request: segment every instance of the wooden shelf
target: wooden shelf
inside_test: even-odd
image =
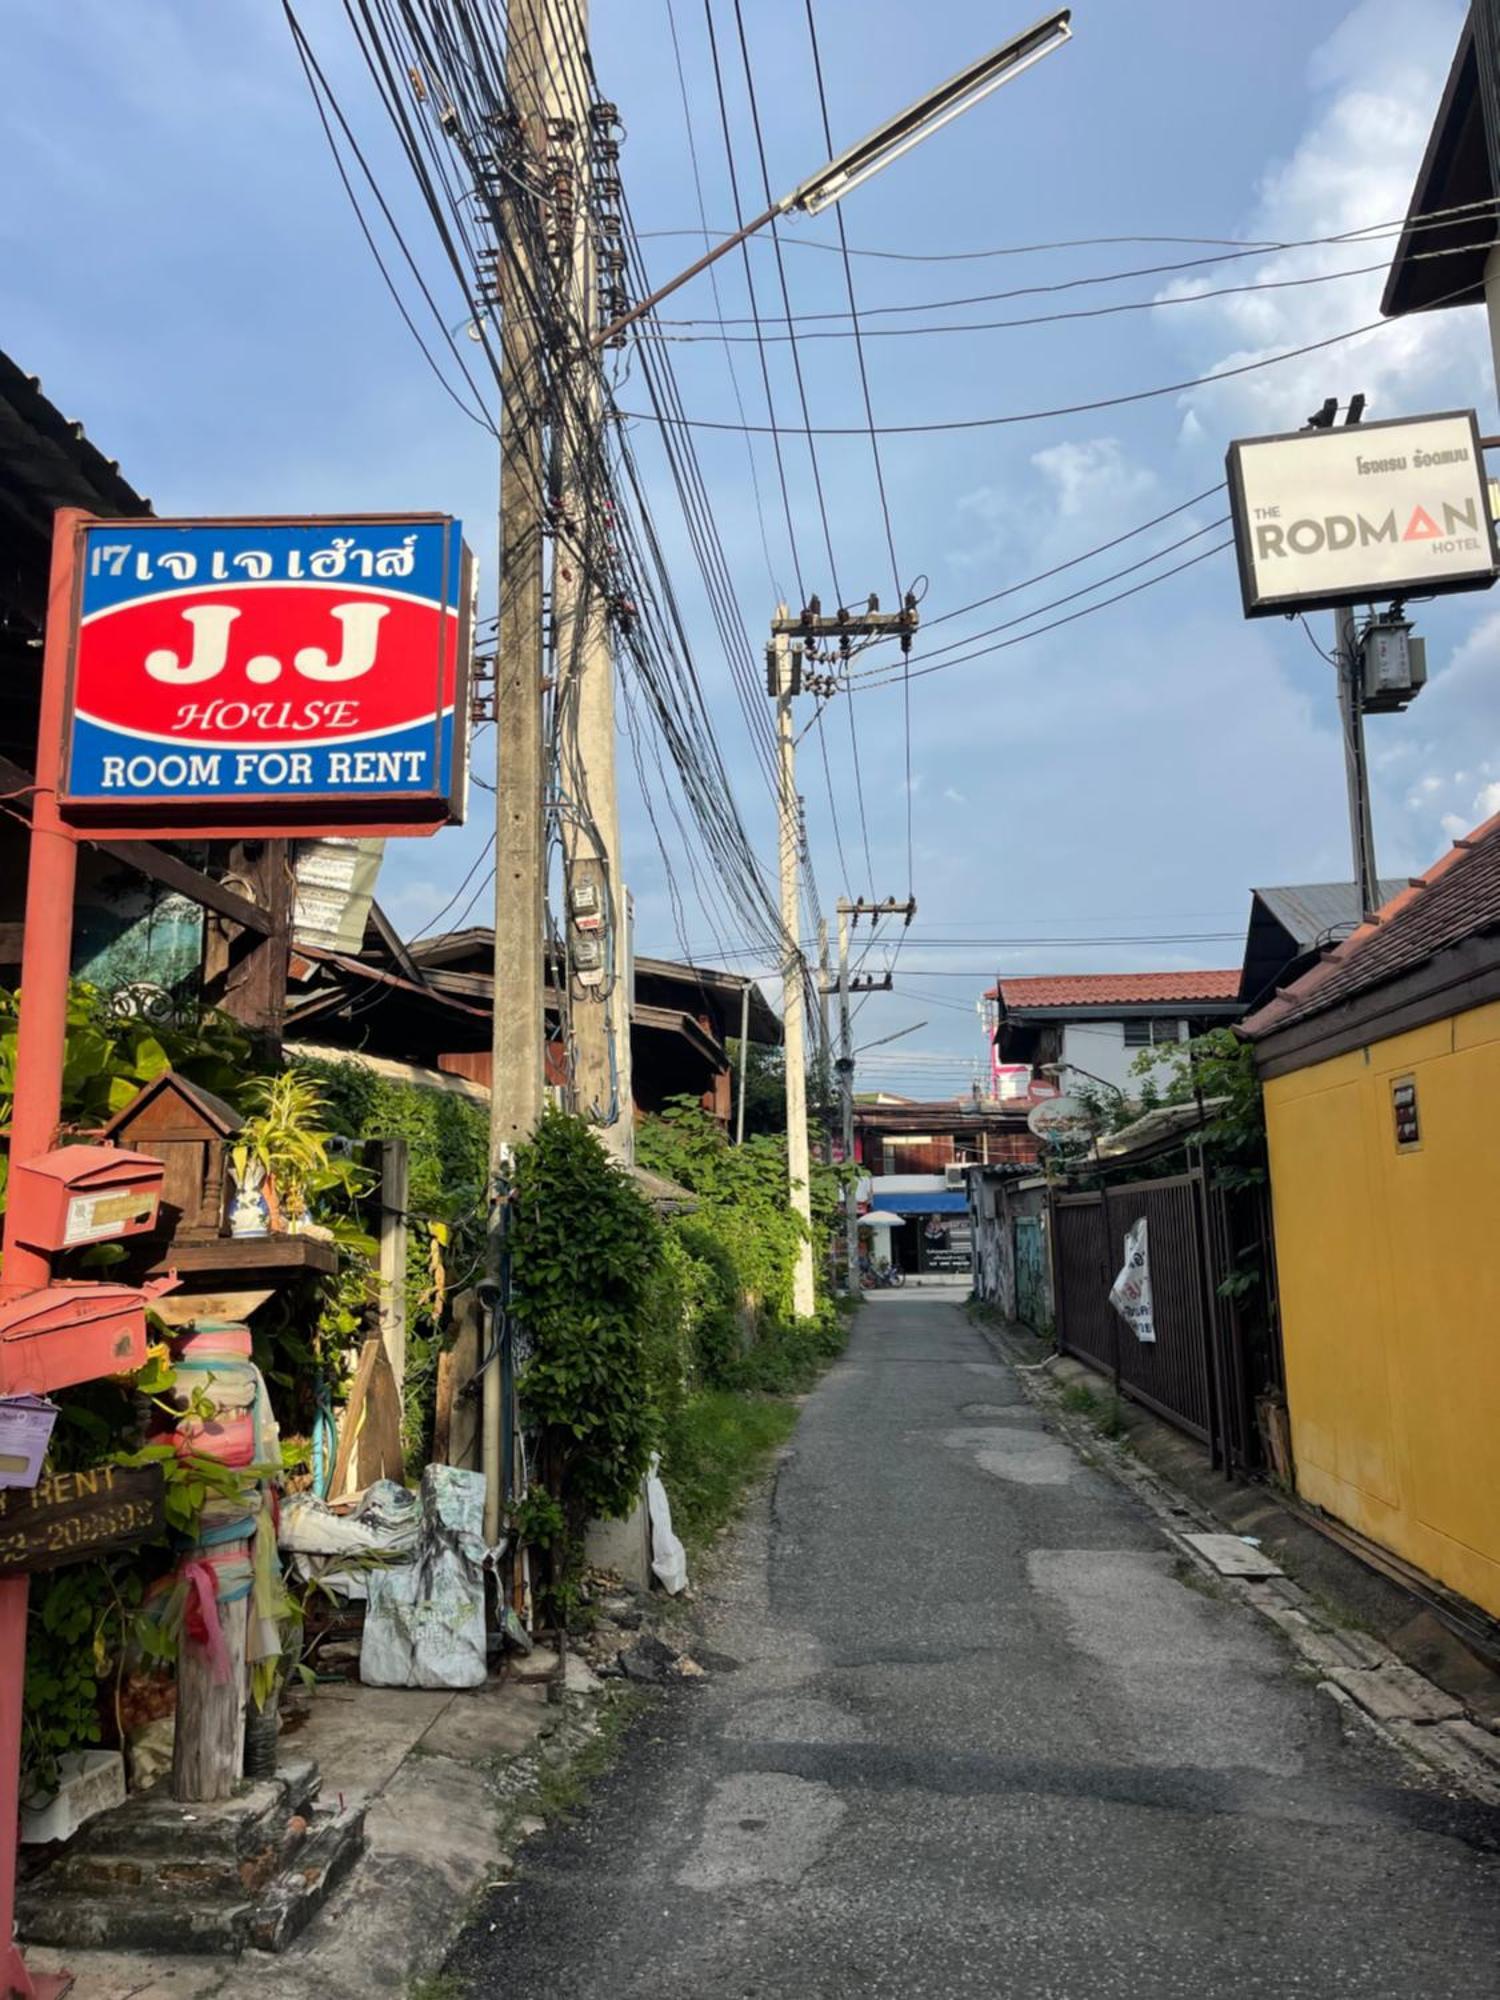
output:
[[[174,1269],[180,1276],[198,1278],[208,1274],[273,1281],[309,1273],[331,1274],[337,1269],[338,1255],[336,1244],[306,1235],[272,1234],[262,1237],[226,1237],[174,1243],[148,1266],[150,1276],[161,1276]]]

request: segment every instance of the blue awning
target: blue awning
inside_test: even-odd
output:
[[[878,1199],[878,1208],[908,1216],[941,1213],[963,1214],[968,1212],[967,1194],[953,1189],[896,1193],[882,1193]]]

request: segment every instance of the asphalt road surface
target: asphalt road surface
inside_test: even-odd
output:
[[[516,1885],[494,1892],[451,1963],[469,1992],[509,2000],[763,2000],[763,1996],[1027,1996],[1027,2000],[1192,2000],[1500,1996],[1500,1814],[1446,1797],[1372,1742],[1344,1739],[1336,1712],[1249,1610],[1182,1581],[1155,1525],[1128,1494],[1048,1430],[960,1307],[935,1295],[873,1299],[861,1313],[848,1354],[810,1400],[768,1500],[752,1512],[705,1608],[711,1678],[674,1691],[644,1722],[578,1822],[524,1848]]]

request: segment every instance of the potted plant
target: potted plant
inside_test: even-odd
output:
[[[231,1234],[242,1238],[277,1232],[298,1233],[306,1226],[310,1194],[342,1178],[341,1165],[330,1160],[328,1132],[324,1128],[328,1107],[314,1083],[294,1069],[254,1080],[246,1093],[252,1108],[230,1146],[230,1161],[235,1186],[230,1212]]]

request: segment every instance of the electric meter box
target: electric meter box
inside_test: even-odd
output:
[[[33,1248],[54,1253],[151,1231],[156,1226],[164,1176],[163,1163],[147,1155],[109,1146],[76,1144],[65,1146],[14,1166],[7,1198],[23,1241]]]
[[[101,1377],[132,1372],[145,1363],[148,1341],[145,1304],[163,1285],[142,1289],[123,1285],[94,1283],[58,1283],[0,1301],[0,1396],[47,1393]]]
[[[1364,633],[1360,646],[1364,708],[1372,713],[1403,711],[1426,683],[1425,641],[1413,635],[1405,621],[1373,622]]]

